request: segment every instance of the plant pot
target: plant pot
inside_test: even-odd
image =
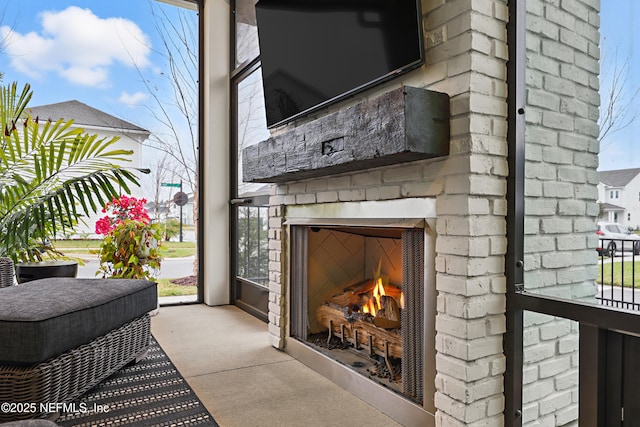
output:
[[[137,254],[140,259],[145,259],[149,257],[152,249],[157,250],[158,246],[158,240],[153,236],[153,232],[148,230],[144,230],[142,234],[141,243],[141,251]]]
[[[49,260],[51,261],[31,262],[17,263],[15,266],[17,283],[22,283],[43,278],[54,277],[76,277],[78,269],[78,264],[76,261],[56,260]]]

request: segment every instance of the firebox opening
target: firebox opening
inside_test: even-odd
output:
[[[292,336],[323,354],[379,384],[417,403],[422,405],[424,313],[424,228],[334,226],[295,226],[295,245],[301,246],[292,250]]]

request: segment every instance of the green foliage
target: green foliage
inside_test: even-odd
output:
[[[102,244],[99,256],[100,266],[96,275],[102,274],[104,278],[152,279],[152,271],[156,271],[160,268],[161,260],[158,244],[161,240],[162,232],[159,224],[151,224],[129,219],[120,222],[106,235]]]
[[[56,258],[62,256],[49,243],[57,234],[67,232],[75,226],[80,218],[98,210],[121,191],[129,192],[129,184],[139,185],[135,172],[147,172],[136,168],[124,168],[117,163],[127,161],[132,151],[113,149],[112,145],[117,141],[117,137],[100,139],[77,128],[72,128],[72,121],[43,121],[28,115],[27,107],[32,97],[30,86],[26,84],[21,91],[15,83],[7,86],[0,86],[0,142],[2,146],[0,150],[0,256],[9,256],[15,261],[34,261],[49,257]]]
[[[163,224],[165,236],[165,241],[175,237],[179,236],[180,230],[180,224],[179,220],[172,218],[166,220]]]

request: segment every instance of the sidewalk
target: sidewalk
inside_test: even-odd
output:
[[[167,258],[162,261],[160,272],[157,278],[165,278],[174,279],[193,275],[193,264],[195,257],[191,256],[192,257],[174,258]],[[95,274],[99,267],[99,264],[97,255],[89,254],[75,254],[67,254],[84,260],[84,265],[79,265],[77,277],[84,278],[96,278]]]

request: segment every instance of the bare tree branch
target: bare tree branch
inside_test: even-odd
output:
[[[637,119],[639,114],[635,105],[640,88],[636,88],[630,87],[629,72],[629,54],[621,65],[618,60],[618,52],[616,48],[614,55],[614,59],[611,61],[602,60],[601,63],[613,65],[613,69],[603,69],[601,76],[601,80],[605,82],[610,82],[610,86],[604,90],[607,92],[601,95],[601,100],[600,115],[598,123],[600,129],[598,139],[600,143],[600,150],[607,148],[613,141],[606,139],[609,137],[632,124]]]
[[[175,169],[179,174],[179,178],[186,183],[186,191],[197,192],[198,124],[198,83],[197,79],[198,67],[197,36],[198,26],[197,17],[193,11],[175,7],[175,16],[169,16],[165,7],[160,7],[155,0],[148,0],[149,6],[156,30],[161,42],[160,46],[154,48],[154,52],[164,60],[163,72],[158,75],[146,69],[141,69],[134,61],[134,66],[151,100],[143,106],[156,123],[146,144],[173,159],[180,167]]]

